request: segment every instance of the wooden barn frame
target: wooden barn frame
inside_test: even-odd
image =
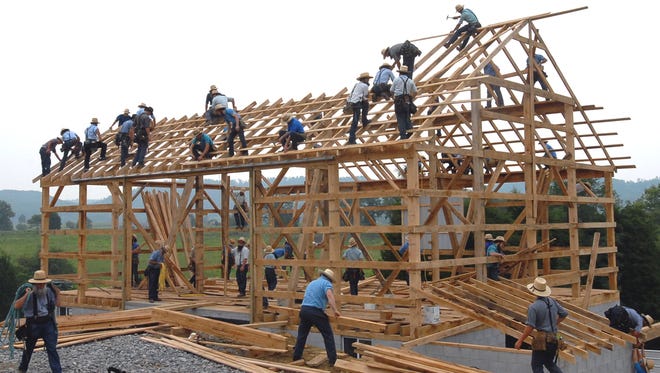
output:
[[[374,102],[369,112],[372,123],[357,131],[358,145],[346,145],[352,116],[341,112],[349,90],[345,88],[334,94],[250,104],[239,111],[246,124],[247,148],[233,157],[226,155],[224,125],[206,125],[203,115],[158,121],[152,133],[145,168],[119,168],[119,149],[110,144],[106,161],[93,161],[90,170],[84,173],[82,161],[72,160],[64,169],[36,179],[42,187],[42,268],[53,258],[77,260],[77,274],[57,276],[75,282],[78,290],[66,300],[71,305],[122,308],[132,296],[130,277],[130,236],[138,232],[151,249],[160,238],[182,253],[195,246],[197,288],[190,286],[180,272],[187,265],[175,256],[169,259],[172,289],[184,293],[205,291],[204,271],[222,269],[223,264],[208,265],[210,256],[217,256],[230,239],[233,196],[231,178],[238,173],[249,174],[249,211],[238,211],[248,218],[248,231],[242,232],[252,245],[250,296],[252,320],[263,321],[262,296],[277,299],[280,306],[294,307],[309,279],[316,277],[318,269],[332,268],[338,276],[348,265],[341,257],[349,237],[354,237],[367,260],[349,265],[373,272],[359,296],[350,296],[341,285],[335,287],[339,305],[375,304],[385,309],[391,306],[408,308],[409,326],[394,333],[406,340],[426,335],[421,309],[430,301],[459,304],[449,290],[434,290],[439,281],[449,276],[453,279],[472,278],[478,288],[486,292],[486,264],[496,259],[486,257],[482,241],[485,233],[500,232],[507,239],[519,236],[519,243],[507,245],[513,282],[522,283],[541,274],[555,287],[565,287],[567,296],[589,305],[594,275],[607,277],[610,291],[599,293],[599,302],[618,300],[614,210],[613,175],[618,169],[632,167],[627,158],[611,155],[616,133],[598,131],[599,124],[629,119],[590,118],[600,107],[580,103],[562,73],[558,63],[533,23],[537,20],[573,11],[544,14],[481,27],[461,53],[455,50],[465,35],[449,48],[444,48],[448,35],[414,41],[424,52],[415,64],[414,79],[419,89],[411,138],[399,141],[392,101]],[[277,140],[282,114],[293,114],[304,122],[309,136],[299,150],[283,152]],[[189,147],[193,131],[201,127],[221,149],[214,159],[192,162]],[[264,290],[263,266],[268,264],[292,266],[285,283],[272,292]],[[273,262],[262,259],[264,245],[280,246],[285,238],[293,245],[295,259]],[[79,216],[77,229],[48,230],[49,214],[74,211]],[[529,77],[542,67],[524,63],[536,53],[545,55],[548,90],[539,89]],[[487,220],[487,210],[515,206],[521,213],[505,225]],[[121,300],[89,301],[90,286],[121,288]],[[578,215],[579,205],[596,205],[606,212],[606,221],[583,221]],[[485,92],[495,84],[503,89],[506,106],[485,108]],[[89,252],[86,243],[90,234],[111,236],[108,252]],[[86,219],[96,213],[112,213],[112,229],[87,228]],[[88,204],[88,189],[106,187],[112,197],[112,204]],[[75,243],[61,252],[51,252],[49,241],[55,235],[69,235]],[[400,212],[405,225],[388,225],[374,218],[374,212]],[[79,205],[61,206],[58,199],[64,188],[78,188]],[[580,246],[579,236],[603,231],[605,245]],[[111,262],[109,273],[89,273],[87,263],[93,259]],[[567,221],[548,221],[548,210],[555,205],[566,210]],[[569,247],[552,246],[551,231],[567,232]],[[494,317],[488,324],[514,335],[522,330]],[[407,235],[411,247],[402,258],[392,237]],[[581,179],[598,179],[605,189],[597,195],[582,183]],[[482,74],[485,64],[496,60],[502,74],[496,77]],[[219,214],[221,227],[203,227],[204,216]],[[304,184],[285,185],[285,177],[304,175]],[[568,258],[569,269],[558,269],[553,265],[555,258]],[[399,271],[409,272],[410,284],[394,279]],[[593,265],[586,269],[579,267],[582,256],[591,256]],[[558,153],[556,159],[540,144],[548,140]],[[378,252],[389,251],[394,261],[381,261]],[[522,186],[518,193],[503,187],[512,183]],[[595,265],[598,254],[607,257],[606,265]],[[548,194],[552,182],[562,192]],[[373,200],[390,201],[379,206],[366,202]],[[217,235],[217,239],[205,240],[205,232]],[[371,331],[366,323],[351,326]],[[489,287],[492,294],[499,291],[496,284]],[[107,141],[114,135],[108,131],[103,136]],[[422,282],[422,271],[431,276]],[[469,313],[469,305],[458,308]]]

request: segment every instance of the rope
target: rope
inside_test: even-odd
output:
[[[10,306],[9,311],[6,317],[2,328],[0,331],[0,345],[8,345],[10,353],[10,358],[14,358],[14,346],[16,339],[15,332],[18,326],[22,312],[21,310],[15,309],[14,304],[16,300],[23,296],[27,288],[33,287],[30,283],[26,283],[21,285],[16,292],[14,300]]]

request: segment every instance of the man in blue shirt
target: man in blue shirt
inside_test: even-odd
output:
[[[375,102],[379,101],[381,98],[387,100],[391,99],[391,91],[390,93],[391,85],[389,82],[393,82],[395,79],[394,73],[392,71],[392,66],[386,63],[384,63],[379,67],[379,71],[376,73],[371,91],[373,95],[372,101]]]
[[[60,133],[62,137],[63,144],[61,150],[63,153],[62,158],[60,162],[59,171],[62,171],[66,164],[70,152],[74,155],[77,160],[80,156],[80,152],[82,149],[82,143],[78,135],[74,132],[66,128],[63,128]]]
[[[538,54],[534,54],[533,59],[534,59],[533,74],[533,84],[538,82],[543,90],[548,91],[549,89],[546,82],[547,73],[544,70],[543,64],[547,63],[547,59],[542,55]],[[527,60],[527,67],[529,70],[530,62],[529,57]],[[539,73],[539,69],[544,76],[542,79]]]
[[[119,128],[117,135],[117,141],[119,145],[120,149],[120,167],[124,167],[127,159],[130,147],[132,146],[134,134],[134,116],[129,119],[124,121],[123,121]]]
[[[538,332],[533,338],[544,338],[548,341],[547,335],[555,335],[555,342],[546,342],[546,350],[532,350],[531,364],[533,373],[543,373],[543,367],[547,368],[550,373],[562,373],[562,371],[557,365],[555,361],[555,357],[558,351],[558,344],[556,337],[558,326],[569,314],[557,301],[550,297],[551,289],[544,278],[538,276],[533,282],[527,285],[528,290],[538,298],[528,307],[528,312],[526,326],[521,336],[515,343],[515,348],[520,349],[524,340],[535,330]]]
[[[158,241],[157,244],[159,248],[151,253],[146,271],[148,278],[148,286],[149,302],[159,301],[163,300],[158,297],[160,272],[165,259],[165,256],[168,250],[167,246],[165,246],[163,241]]]
[[[356,144],[356,133],[358,123],[361,119],[363,128],[367,126],[371,121],[366,117],[369,109],[369,103],[368,99],[369,93],[369,79],[372,78],[367,72],[363,72],[355,79],[358,81],[354,86],[348,98],[348,102],[350,103],[353,110],[353,117],[349,133],[349,138],[347,144]]]
[[[31,359],[37,340],[41,338],[47,351],[48,359],[51,371],[55,373],[62,373],[59,355],[56,349],[58,336],[57,325],[55,321],[55,306],[60,306],[60,289],[51,284],[51,280],[47,278],[45,271],[41,270],[36,270],[32,279],[28,280],[32,287],[27,287],[23,296],[15,301],[14,306],[17,309],[22,309],[25,317],[28,329],[27,338],[18,370],[20,372],[26,372]]]
[[[308,335],[312,326],[316,327],[322,335],[329,363],[332,367],[336,361],[337,356],[333,332],[328,317],[324,311],[328,303],[333,312],[335,317],[340,317],[341,314],[336,305],[333,290],[333,284],[335,280],[334,272],[330,269],[325,269],[317,279],[310,282],[306,288],[299,314],[300,319],[295,347],[294,349],[293,360],[296,361],[302,358],[304,349]]]
[[[84,171],[88,171],[89,167],[90,160],[91,154],[99,148],[101,149],[99,161],[102,161],[106,159],[107,144],[104,142],[102,140],[100,132],[98,128],[98,123],[99,123],[97,118],[92,118],[90,125],[85,131],[85,139],[84,150],[85,154],[84,165]]]
[[[485,108],[490,108],[493,95],[495,92],[495,102],[498,107],[504,105],[503,98],[500,86],[492,84],[487,84],[487,96],[488,100]],[[491,61],[486,64],[484,68],[484,74],[495,77],[499,76],[499,67]],[[484,61],[483,57],[480,61],[480,63]]]
[[[504,256],[503,249],[505,242],[503,236],[499,236],[487,247],[486,256],[492,256],[497,257],[500,261]],[[500,262],[494,263],[487,263],[487,277],[496,281],[499,281],[499,274]]]
[[[234,155],[234,140],[238,134],[242,149],[241,154],[244,155],[248,155],[247,144],[244,134],[243,127],[243,123],[238,113],[221,104],[217,104],[215,108],[216,113],[222,116],[227,124],[227,129],[229,133],[227,140],[228,146],[228,153],[230,157]]]
[[[364,279],[364,271],[360,268],[347,268],[345,273],[343,277],[344,280],[349,282],[350,286],[350,295],[358,295],[358,286],[359,280]],[[349,248],[343,252],[342,259],[349,261],[361,261],[365,260],[364,254],[362,252],[358,247],[355,239],[351,237],[348,244]]]
[[[306,141],[306,135],[302,123],[296,118],[291,114],[284,114],[281,118],[282,121],[287,124],[287,128],[285,131],[284,129],[279,131],[279,141],[282,145],[284,151],[293,150],[297,150],[299,143]]]
[[[139,269],[139,256],[141,249],[136,235],[132,235],[131,246],[131,252],[132,256],[131,260],[132,268],[132,285],[136,287],[140,284]]]
[[[203,133],[201,129],[195,131],[193,139],[192,138],[190,149],[193,155],[194,160],[198,161],[206,159],[210,159],[213,157],[213,153],[215,149],[215,144],[214,146],[213,141],[208,134]]]
[[[417,88],[409,73],[408,66],[404,65],[399,70],[399,75],[394,81],[390,90],[394,97],[395,111],[400,138],[402,140],[409,138],[412,134],[407,131],[412,129],[413,127],[410,117],[413,113],[411,111],[411,105],[417,93]]]
[[[463,5],[459,4],[455,6],[456,12],[460,13],[460,16],[450,17],[459,20],[453,31],[454,33],[448,42],[444,46],[448,48],[457,40],[459,36],[465,33],[466,35],[461,45],[456,49],[461,52],[466,46],[471,35],[475,34],[477,30],[481,26],[475,14],[470,10],[463,7]],[[466,26],[460,27],[463,22],[466,22]]]
[[[114,122],[110,125],[110,129],[112,129],[114,125],[118,123],[119,127],[120,126],[126,121],[132,118],[130,114],[129,116],[129,109],[125,108],[127,109],[124,109],[123,113],[117,116]]]

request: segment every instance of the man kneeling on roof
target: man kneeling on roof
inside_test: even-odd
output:
[[[216,151],[216,148],[212,140],[209,135],[206,134],[200,129],[195,130],[193,140],[192,138],[190,149],[193,155],[193,160],[200,161],[206,159],[211,159]]]
[[[297,150],[300,143],[306,141],[306,135],[302,123],[296,118],[291,114],[282,114],[281,120],[288,125],[286,128],[279,131],[279,141],[282,145],[284,151],[293,150]]]

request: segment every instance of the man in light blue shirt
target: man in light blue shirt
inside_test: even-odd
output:
[[[373,97],[372,101],[375,102],[379,101],[381,99],[389,100],[391,98],[391,94],[390,90],[391,86],[389,83],[394,81],[395,79],[394,73],[392,71],[392,66],[386,63],[384,63],[379,67],[379,71],[376,73],[371,91],[373,93]]]
[[[309,283],[305,291],[299,315],[300,319],[297,336],[293,357],[294,362],[302,358],[304,349],[308,335],[312,326],[316,327],[322,335],[329,363],[332,367],[336,361],[337,356],[333,332],[328,317],[324,311],[328,303],[333,312],[335,317],[340,317],[341,314],[336,305],[333,290],[333,284],[335,280],[334,272],[329,269],[325,269],[316,280]]]
[[[470,9],[466,9],[463,5],[459,4],[455,6],[456,11],[461,14],[460,16],[450,17],[459,20],[454,29],[454,33],[448,42],[444,46],[448,49],[457,40],[459,36],[465,33],[466,35],[461,44],[457,49],[458,51],[462,51],[466,46],[469,40],[470,36],[476,33],[477,29],[481,27],[481,26],[475,14]],[[462,22],[466,22],[465,26],[461,27]]]
[[[241,143],[241,155],[248,155],[247,144],[244,134],[242,121],[239,114],[233,110],[226,107],[221,104],[219,104],[214,107],[217,114],[222,116],[227,124],[227,129],[229,133],[227,140],[228,149],[228,153],[230,157],[234,156],[234,141],[237,134]]]
[[[407,131],[413,127],[410,117],[411,115],[411,105],[415,96],[417,95],[417,88],[414,82],[410,77],[408,66],[404,65],[399,70],[399,75],[394,81],[390,90],[394,97],[395,109],[395,113],[397,120],[397,124],[401,140],[409,138],[411,134]]]

